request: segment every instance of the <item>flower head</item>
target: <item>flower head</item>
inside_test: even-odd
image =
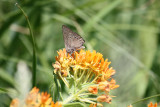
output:
[[[104,102],[111,103],[112,99],[110,96],[104,94],[104,95],[99,96],[97,99],[97,101],[102,102]]]
[[[28,105],[33,105],[31,104],[36,105],[37,101],[36,102],[39,90],[38,88],[34,87],[29,93],[26,98],[25,101],[27,106]]]
[[[62,104],[59,102],[55,102],[57,103],[52,102],[51,107],[62,107]]]
[[[148,103],[148,107],[157,107],[157,103],[153,104],[151,101],[149,105]]]
[[[25,99],[25,103],[20,105],[20,103],[18,99],[13,99],[10,105],[10,107],[62,107],[62,104],[58,102],[57,101],[55,105],[54,103],[55,102],[53,102],[51,97],[49,96],[51,95],[46,92],[39,93],[39,89],[35,87],[29,92],[29,93]],[[21,99],[20,101],[22,101]]]
[[[95,86],[90,86],[88,89],[89,92],[93,94],[97,94],[98,92],[98,88]]]
[[[106,81],[102,82],[99,82],[99,89],[105,91],[105,92],[109,92],[110,90],[110,83]]]
[[[72,101],[75,100],[86,101],[82,98],[84,97],[88,103],[95,104],[95,102],[99,101],[100,102],[104,102],[111,103],[112,98],[110,97],[109,92],[114,89],[119,87],[119,85],[116,85],[116,81],[111,76],[115,74],[115,70],[111,67],[109,67],[109,66],[111,62],[108,62],[108,59],[104,59],[102,54],[95,51],[95,49],[92,53],[91,51],[80,50],[80,52],[74,52],[70,57],[69,53],[68,55],[65,49],[57,51],[58,55],[57,57],[56,55],[56,61],[53,65],[54,69],[54,73],[59,75],[61,81],[62,79],[68,88],[75,86],[74,87],[76,91],[79,95],[74,95],[79,97],[72,99]],[[91,95],[91,94],[95,96],[94,99],[90,100],[89,96],[86,95]],[[72,94],[76,94],[74,92],[74,90]],[[96,103],[99,105],[100,105],[100,103]]]
[[[98,78],[93,82],[98,82],[105,81],[111,78],[111,76],[115,74],[115,70],[111,67],[110,69],[109,66],[111,62],[108,62],[108,59],[104,60],[103,55],[100,53],[98,53],[95,51],[92,52],[88,51],[81,50],[79,53],[77,52],[71,56],[68,54],[67,53],[65,49],[58,51],[58,56],[56,56],[56,60],[55,64],[53,64],[54,69],[55,67],[54,73],[60,72],[63,77],[67,77],[71,73],[70,71],[76,72],[74,71],[77,70],[87,70],[84,72],[90,71],[90,75],[93,75]],[[73,70],[70,69],[72,68]],[[79,71],[78,73],[80,73]]]
[[[97,104],[90,104],[89,107],[97,107]]]
[[[45,106],[46,105],[50,105],[52,102],[52,98],[50,98],[50,93],[49,95],[46,91],[45,93],[43,92],[40,94],[39,92],[38,99],[42,106],[43,104]]]
[[[18,99],[13,99],[10,105],[10,107],[19,107],[20,105],[20,103]]]

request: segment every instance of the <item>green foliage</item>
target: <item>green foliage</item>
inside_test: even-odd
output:
[[[75,103],[65,104],[64,107],[87,107],[81,103],[77,103],[79,102]]]

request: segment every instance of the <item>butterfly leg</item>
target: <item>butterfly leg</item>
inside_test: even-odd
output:
[[[74,48],[72,49],[68,49],[66,50],[68,54],[69,53],[70,56],[73,55],[71,54],[77,50]]]

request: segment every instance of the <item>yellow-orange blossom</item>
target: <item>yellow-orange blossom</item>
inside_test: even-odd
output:
[[[153,104],[151,101],[148,105],[148,107],[157,107],[157,103]],[[131,105],[127,106],[130,107],[134,107]]]
[[[148,103],[148,107],[157,107],[157,103],[153,104],[151,101],[149,105]]]
[[[62,104],[58,102],[55,103],[53,102],[51,97],[49,96],[51,95],[46,92],[39,93],[39,89],[35,87],[29,92],[29,93],[25,99],[25,101],[26,102],[22,103],[23,99],[20,99],[20,100],[16,98],[17,99],[13,99],[10,105],[10,107],[62,107]]]
[[[76,52],[71,56],[68,54],[67,53],[65,49],[57,51],[58,55],[58,56],[55,57],[56,59],[55,65],[54,63],[53,66],[55,68],[54,73],[56,74],[60,73],[63,78],[64,78],[73,74],[76,73],[79,78],[80,78],[83,73],[85,73],[87,74],[82,76],[84,76],[84,80],[86,78],[90,79],[88,81],[92,78],[94,77],[93,81],[90,81],[97,85],[91,86],[88,89],[89,92],[93,94],[97,94],[98,92],[98,90],[100,90],[104,92],[104,94],[102,94],[97,97],[97,101],[101,102],[105,102],[110,103],[112,99],[111,98],[109,95],[109,91],[111,90],[119,87],[119,85],[116,85],[116,82],[111,76],[115,74],[115,70],[111,67],[112,68],[109,68],[109,64],[112,62],[108,62],[108,59],[104,60],[103,56],[101,53],[97,53],[96,51],[91,52],[89,51],[80,50],[80,52]]]
[[[96,51],[93,51],[93,52],[81,50],[79,53],[77,52],[76,51],[74,55],[73,53],[71,57],[69,54],[67,54],[65,49],[58,51],[58,56],[55,57],[56,59],[55,65],[54,63],[53,66],[55,69],[55,74],[58,71],[60,71],[62,75],[62,76],[66,77],[67,76],[70,69],[70,67],[72,67],[76,69],[88,69],[92,70],[92,71],[96,76],[100,76],[99,77],[97,80],[97,82],[103,81],[107,80],[111,78],[111,76],[115,74],[115,70],[113,70],[111,66],[111,68],[109,68],[109,64],[112,62],[108,62],[108,59],[104,60],[103,55],[99,53],[96,53]]]

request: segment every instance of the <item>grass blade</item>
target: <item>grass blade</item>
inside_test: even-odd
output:
[[[33,75],[32,73],[33,77],[33,85],[32,83],[33,87],[36,86],[36,51],[35,42],[33,34],[31,27],[31,25],[27,15],[26,14],[20,6],[20,4],[19,6],[17,2],[15,5],[19,8],[25,17],[27,21],[28,26],[30,31],[30,35],[33,48],[33,61],[32,68],[33,70],[32,71]]]

